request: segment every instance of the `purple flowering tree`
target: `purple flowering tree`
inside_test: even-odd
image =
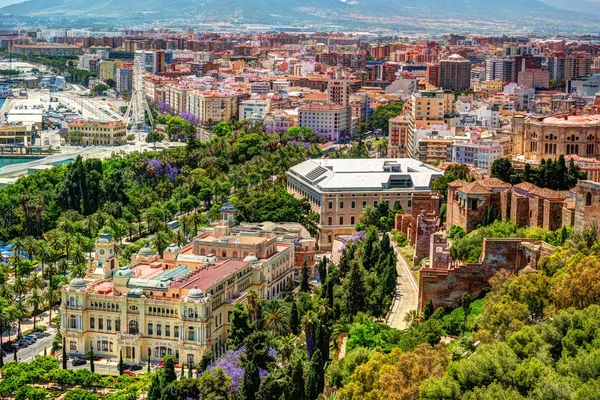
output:
[[[188,112],[183,112],[178,115],[181,117],[185,120],[192,125],[196,126],[199,124],[199,120],[197,116],[195,114]]]
[[[243,364],[242,357],[245,352],[245,347],[241,347],[236,350],[230,350],[228,351],[214,363],[209,366],[207,370],[211,371],[220,366],[226,374],[231,377],[232,381],[229,392],[236,393],[240,390],[245,370]],[[259,369],[259,376],[262,381],[269,373],[267,370]],[[269,355],[276,359],[278,352],[273,348],[269,348]]]
[[[160,160],[156,159],[149,159],[146,166],[148,175],[151,176],[158,176],[165,175],[169,180],[172,183],[179,174],[179,170],[168,162],[164,162]]]

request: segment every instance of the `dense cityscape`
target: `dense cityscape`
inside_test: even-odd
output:
[[[0,28],[0,389],[1,399],[130,400],[215,399],[247,400],[470,399],[600,399],[600,109],[600,36],[527,34],[517,29],[500,34],[466,33],[384,34],[343,30],[326,32],[305,27],[183,28],[59,28],[48,26]]]

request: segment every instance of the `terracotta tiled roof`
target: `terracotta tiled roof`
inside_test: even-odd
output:
[[[500,179],[496,178],[487,178],[480,181],[479,182],[484,186],[491,189],[498,188],[510,188],[513,186],[510,184],[505,182]]]
[[[525,182],[514,186],[515,188],[543,198],[552,199],[566,198],[567,196],[566,192],[555,191],[550,189],[545,188],[541,188],[529,182]]]
[[[489,189],[480,183],[480,181],[474,181],[461,188],[460,191],[466,194],[487,194],[491,193],[490,189]]]
[[[451,181],[453,182],[448,183],[448,187],[449,186],[456,188],[459,188],[464,186],[468,184],[468,182],[458,179],[460,180]]]

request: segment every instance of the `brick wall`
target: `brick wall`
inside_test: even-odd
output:
[[[472,298],[478,297],[482,292],[490,289],[489,279],[502,269],[515,273],[527,265],[536,268],[540,257],[552,254],[553,247],[542,242],[528,239],[484,239],[483,248],[483,262],[476,264],[471,264],[443,267],[437,256],[430,257],[434,261],[430,264],[441,267],[421,268],[419,282],[419,308],[423,308],[430,298],[436,307],[454,308],[460,305],[460,301],[464,293],[469,293]],[[438,239],[435,234],[431,239]],[[444,251],[435,251],[439,254]]]
[[[575,232],[580,232],[593,225],[600,226],[600,183],[589,181],[579,181],[576,187],[576,199],[574,221],[574,226]]]

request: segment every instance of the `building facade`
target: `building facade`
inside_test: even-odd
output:
[[[288,191],[299,197],[307,197],[313,210],[319,214],[319,247],[322,251],[331,249],[334,237],[353,233],[362,211],[368,206],[373,207],[384,201],[391,207],[398,201],[404,211],[411,212],[413,195],[431,192],[430,188],[432,181],[443,174],[440,170],[417,160],[405,158],[393,159],[328,159],[308,160],[291,168],[288,172],[287,183]]]
[[[75,120],[69,123],[69,133],[67,139],[70,144],[85,145],[120,145],[126,143],[127,130],[125,122],[120,120],[112,121]]]

